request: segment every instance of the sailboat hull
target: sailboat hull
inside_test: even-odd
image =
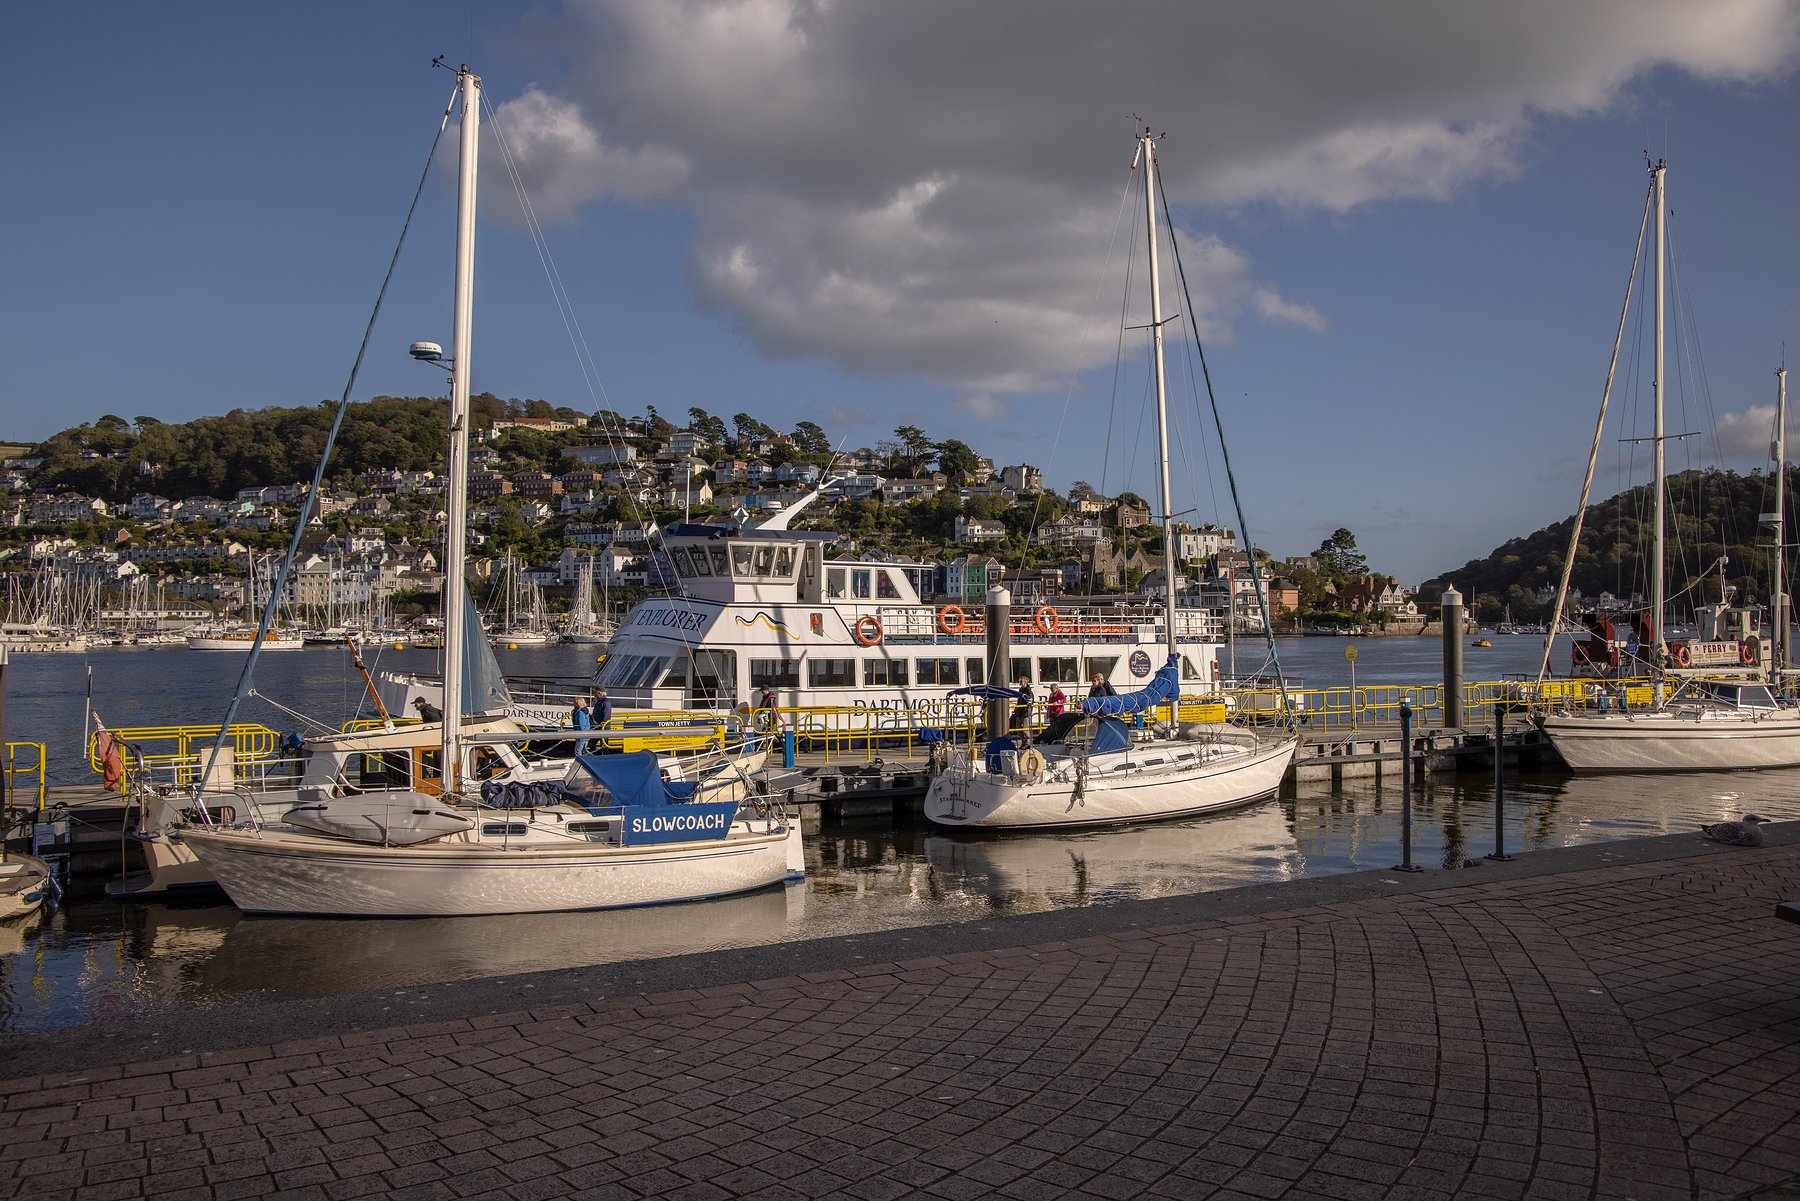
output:
[[[1800,766],[1800,712],[1784,711],[1753,716],[1697,716],[1662,713],[1629,713],[1548,715],[1539,719],[1539,727],[1568,766],[1576,775],[1725,771]]]
[[[1007,770],[991,771],[962,755],[932,782],[924,807],[927,818],[943,825],[1013,829],[1110,825],[1185,817],[1232,809],[1267,797],[1277,792],[1299,742],[1292,737],[1263,741],[1246,735],[1241,738],[1226,736],[1194,743],[1150,743],[1122,753],[1094,756],[1083,764],[1071,759],[1048,759],[1042,771],[1024,776]]]
[[[509,847],[502,843],[443,843],[405,847],[355,846],[328,837],[249,830],[190,831],[186,840],[233,901],[244,912],[320,916],[466,916],[621,908],[721,897],[765,887],[804,874],[804,860],[799,825],[763,825],[763,833],[752,833],[741,823],[727,839],[636,848],[598,845],[548,849]]]

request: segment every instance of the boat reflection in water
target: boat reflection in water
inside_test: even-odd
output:
[[[279,982],[283,993],[293,996],[331,996],[356,991],[414,986],[721,950],[803,936],[806,888],[791,884],[715,900],[625,909],[470,917],[328,922],[305,918],[252,917],[233,923],[201,974],[207,985],[223,993],[241,994]]]
[[[989,899],[997,910],[1021,913],[1148,899],[1290,879],[1304,874],[1304,860],[1296,848],[1281,802],[1270,800],[1252,808],[1208,817],[1094,830],[982,836],[937,835],[924,840],[924,854],[934,870]]]

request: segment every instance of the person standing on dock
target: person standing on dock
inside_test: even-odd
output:
[[[1021,677],[1017,682],[1018,696],[1009,718],[1009,732],[1028,733],[1032,709],[1035,700],[1029,679]]]
[[[592,728],[592,722],[586,698],[578,697],[574,702],[571,717],[571,727],[584,732]],[[573,753],[577,755],[586,753],[588,739],[578,737],[574,740]]]
[[[1058,684],[1054,684],[1047,698],[1045,713],[1046,719],[1050,720],[1060,716],[1065,712],[1068,698]]]

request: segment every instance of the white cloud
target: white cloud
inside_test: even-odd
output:
[[[956,410],[968,416],[985,421],[1009,421],[1013,416],[1013,410],[1008,402],[990,393],[975,393],[961,396],[955,404]]]
[[[1721,414],[1715,425],[1713,438],[1716,449],[1721,458],[1760,461],[1768,458],[1774,435],[1776,412],[1774,405],[1755,405],[1743,411]]]
[[[1164,185],[1188,232],[1189,275],[1202,334],[1224,340],[1245,311],[1323,332],[1327,314],[1285,299],[1242,253],[1205,228],[1206,206],[1263,206],[1278,214],[1342,214],[1392,199],[1438,199],[1517,174],[1540,122],[1612,107],[1650,69],[1670,68],[1721,81],[1757,81],[1788,69],[1800,40],[1792,0],[1515,0],[1502,4],[1447,4],[1432,0],[1251,4],[1193,0],[1103,6],[1087,0],[913,0],[904,4],[793,0],[572,0],[547,26],[572,70],[554,94],[533,90],[503,106],[527,174],[563,215],[599,199],[683,206],[695,219],[691,274],[702,301],[731,315],[766,354],[821,357],[858,371],[920,375],[977,396],[1043,388],[1110,356],[1114,340],[1101,317],[1119,298],[1095,294],[1111,240],[1128,240],[1129,212],[1119,224],[1134,112],[1163,130]]]

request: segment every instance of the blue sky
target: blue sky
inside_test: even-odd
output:
[[[27,441],[107,413],[173,421],[245,407],[313,404],[339,394],[452,79],[431,58],[476,65],[520,164],[612,409],[750,413],[781,429],[812,419],[849,446],[874,445],[904,423],[1071,481],[1154,495],[1139,381],[1112,373],[1122,284],[1112,240],[1138,112],[1167,135],[1161,152],[1252,534],[1277,555],[1304,553],[1346,525],[1374,564],[1410,583],[1456,566],[1573,509],[1646,185],[1644,152],[1668,157],[1678,302],[1671,301],[1670,426],[1709,436],[1671,449],[1671,463],[1761,466],[1782,345],[1800,329],[1793,215],[1800,16],[1779,0],[1310,4],[854,3],[766,0],[546,4],[44,4],[23,0],[0,9],[16,101],[0,134],[7,269],[0,273],[0,437]],[[491,144],[484,161],[474,386],[500,395],[595,407]],[[440,379],[404,355],[416,337],[449,342],[450,141],[407,249],[355,396],[433,392]],[[1235,526],[1214,452],[1210,474],[1190,454],[1176,486],[1179,510]],[[1640,482],[1610,433],[1599,495]],[[1624,422],[1647,389],[1647,369],[1626,366],[1619,389]]]

